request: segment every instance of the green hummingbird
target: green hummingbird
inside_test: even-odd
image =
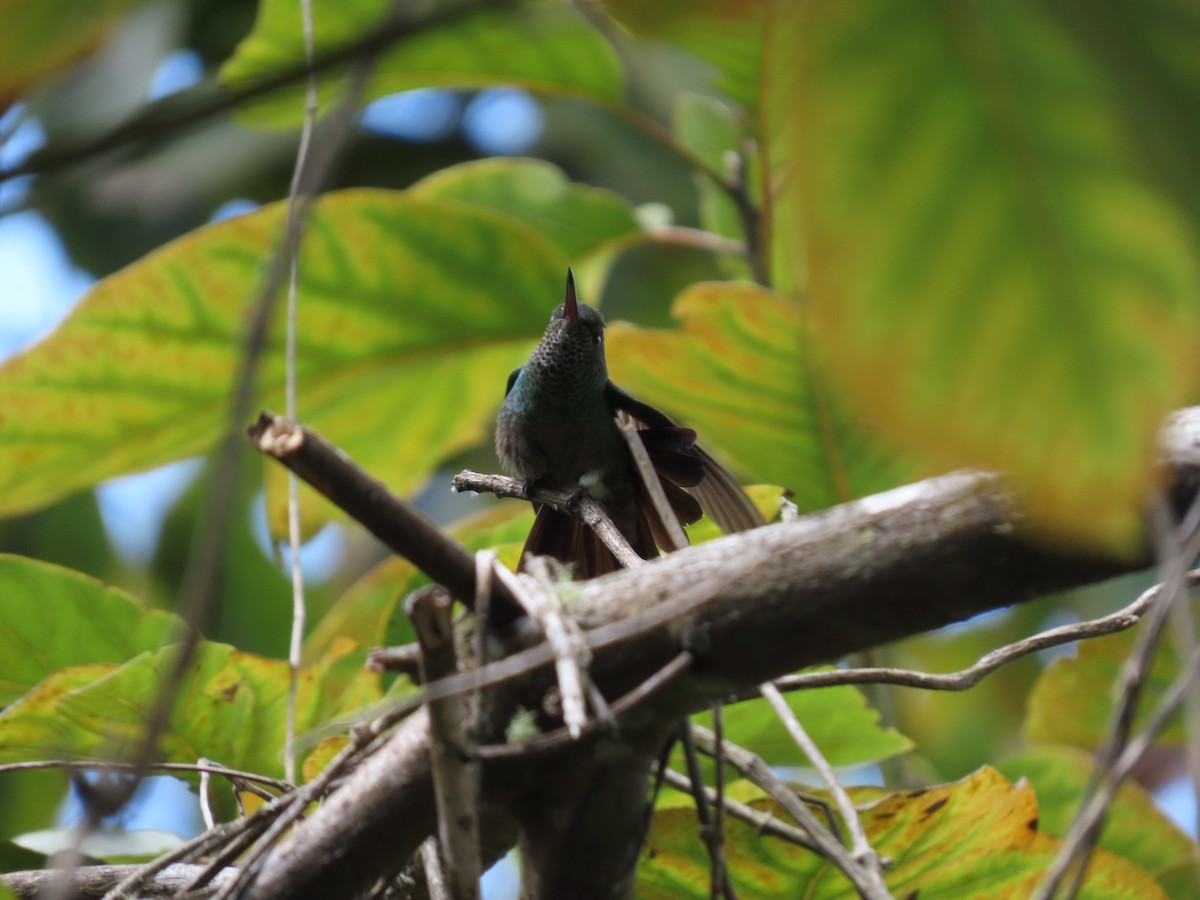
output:
[[[677,426],[667,415],[625,393],[608,379],[604,348],[604,319],[598,310],[577,301],[573,273],[568,269],[565,302],[555,309],[548,327],[528,362],[511,374],[497,422],[496,449],[503,468],[513,476],[539,486],[586,492],[603,504],[614,524],[641,558],[656,559],[659,546],[671,546],[667,534],[639,474],[617,422],[618,416],[635,422],[672,509],[681,524],[692,524],[706,511],[726,532],[750,529],[764,522],[734,477],[697,443],[695,431]],[[535,504],[538,514],[522,551],[522,561],[529,555],[547,555],[574,565],[575,578],[589,578],[618,569],[620,564],[589,527],[567,513]]]

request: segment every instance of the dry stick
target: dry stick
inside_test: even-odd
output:
[[[586,494],[581,496],[571,491],[546,488],[527,488],[527,483],[500,475],[487,475],[464,470],[452,479],[451,490],[457,492],[491,493],[499,497],[516,498],[547,505],[561,511],[575,515],[591,528],[625,568],[633,568],[646,562],[632,550],[628,542],[615,526],[600,503]]]
[[[723,743],[723,755],[727,762],[746,779],[760,788],[786,811],[792,814],[792,809],[796,804],[819,807],[826,819],[825,825],[839,847],[843,847],[843,838],[840,827],[827,801],[818,797],[810,797],[800,794],[775,774],[771,768],[758,755],[725,739]],[[692,729],[699,751],[715,758],[715,734],[703,726],[693,723]]]
[[[562,701],[563,721],[570,734],[576,739],[581,735],[587,719],[583,685],[589,679],[585,672],[592,658],[581,629],[573,620],[563,614],[561,602],[554,588],[550,572],[543,559],[535,558],[529,561],[530,575],[515,575],[502,566],[495,566],[493,570],[496,578],[505,584],[537,625],[554,652],[557,679]]]
[[[683,651],[659,670],[610,706],[613,717],[618,717],[647,700],[686,671],[695,659],[689,651]],[[479,759],[506,759],[529,756],[560,747],[577,739],[564,727],[515,744],[487,745],[466,749],[467,754]],[[584,728],[583,737],[608,726],[607,722],[592,719]]]
[[[80,869],[75,880],[75,897],[98,897],[105,891],[109,891],[132,870],[139,870],[142,866],[124,865],[89,865]],[[41,869],[31,871],[0,874],[0,883],[19,898],[44,898],[53,885],[56,875],[53,871]],[[198,866],[183,864],[174,864],[157,873],[144,892],[138,895],[122,894],[120,900],[127,900],[130,896],[147,897],[182,897],[182,890]],[[234,877],[232,871],[221,874],[222,880]]]
[[[1184,701],[1185,750],[1195,806],[1194,813],[1194,824],[1200,826],[1200,692],[1189,692]],[[1181,591],[1171,608],[1172,632],[1178,656],[1182,659],[1191,659],[1197,652],[1196,624],[1190,599],[1186,593]],[[1185,534],[1200,525],[1200,521],[1182,522],[1179,532]],[[1165,502],[1159,501],[1164,513],[1155,520],[1169,521],[1170,516],[1165,507]],[[1169,530],[1165,534],[1167,548],[1173,544]],[[1191,560],[1181,559],[1180,563],[1186,568],[1191,564]],[[1194,515],[1200,515],[1200,505],[1192,510]],[[1173,551],[1182,554],[1182,547],[1174,546]],[[1157,537],[1161,540],[1165,537],[1161,532]]]
[[[1056,646],[1127,630],[1136,625],[1161,592],[1164,585],[1157,584],[1143,592],[1133,603],[1111,614],[1095,619],[1054,628],[990,651],[969,667],[954,673],[932,674],[917,671],[882,667],[834,670],[781,677],[771,682],[778,690],[785,691],[838,685],[883,683],[934,690],[961,691],[971,688],[988,675],[1018,658]],[[1187,574],[1189,587],[1200,584],[1200,569]]]
[[[120,900],[134,892],[144,881],[157,875],[173,864],[211,852],[216,847],[254,828],[270,816],[265,806],[251,816],[218,825],[206,831],[177,848],[147,864],[134,867],[131,873],[108,890],[101,900]]]
[[[731,816],[752,826],[761,834],[781,839],[817,852],[820,850],[806,832],[779,819],[769,810],[759,811],[746,804],[726,796],[720,799],[722,810]],[[690,792],[694,790],[691,779],[686,775],[668,768],[663,773],[663,781],[680,792]],[[719,801],[715,790],[706,786],[702,786],[705,798],[711,804]]]
[[[713,900],[722,895],[728,900],[736,900],[727,871],[720,858],[722,851],[721,843],[715,832],[699,761],[690,721],[686,719],[681,721],[678,729],[679,741],[684,752],[688,779],[695,806],[699,833],[710,859],[710,895]]]
[[[1104,816],[1120,785],[1151,747],[1154,738],[1166,725],[1168,719],[1182,702],[1200,674],[1200,649],[1187,662],[1183,670],[1166,690],[1148,719],[1145,727],[1129,741],[1118,758],[1101,778],[1094,792],[1081,807],[1060,852],[1060,859],[1077,855],[1091,833],[1098,830]],[[1048,878],[1039,889],[1038,897],[1049,882]]]
[[[671,507],[663,489],[659,477],[640,437],[636,424],[632,421],[619,416],[616,423],[627,443],[636,469],[660,520],[674,545],[665,549],[672,551],[688,547],[688,540],[678,519]]]
[[[436,582],[446,586],[456,598],[470,609],[475,607],[476,584],[474,559],[465,547],[443,532],[435,523],[409,503],[391,494],[385,485],[350,462],[347,457],[317,434],[283,417],[263,413],[247,433],[257,448],[294,471],[311,486],[333,501],[393,551],[409,560]],[[521,615],[520,607],[502,584],[497,584],[490,599],[491,624],[510,623]]]
[[[1105,739],[1096,755],[1095,766],[1076,815],[1055,860],[1034,896],[1035,900],[1051,900],[1070,869],[1078,863],[1078,878],[1073,878],[1076,888],[1087,867],[1087,861],[1100,830],[1102,811],[1085,824],[1084,813],[1091,806],[1103,780],[1126,745],[1137,703],[1149,671],[1152,657],[1171,607],[1186,590],[1190,582],[1185,566],[1200,553],[1200,527],[1194,527],[1200,520],[1200,496],[1196,497],[1185,519],[1185,524],[1193,530],[1178,539],[1180,551],[1168,555],[1163,561],[1162,589],[1131,654],[1125,661],[1120,672],[1121,691]],[[1162,508],[1158,507],[1155,515],[1161,515]]]
[[[418,853],[430,900],[459,900],[452,893],[447,879],[446,870],[439,855],[437,841],[431,836],[421,844]]]
[[[180,763],[156,763],[147,767],[147,771],[168,772],[208,773],[226,777],[233,780],[259,783],[283,792],[291,790],[291,785],[277,779],[245,771],[232,769],[216,763],[209,761],[194,764]],[[114,762],[103,760],[40,760],[0,765],[0,774],[19,771],[48,769],[93,770],[99,768],[107,768],[119,771],[134,771],[132,764]]]
[[[261,836],[270,824],[269,819],[265,817],[252,826],[248,827],[228,841],[224,847],[210,859],[206,865],[199,871],[185,887],[185,892],[201,889],[215,878]]]
[[[805,730],[779,691],[768,683],[760,686],[760,691],[785,726],[791,736],[807,757],[830,790],[850,834],[852,855],[871,884],[871,891],[863,896],[875,898],[891,898],[884,881],[882,862],[867,838],[856,809],[834,771]]]
[[[314,53],[314,32],[311,0],[299,0],[307,72],[304,116],[292,178],[290,183],[287,208],[287,233],[289,238],[286,249],[289,265],[286,328],[285,408],[289,418],[297,419],[296,380],[295,376],[300,232],[295,226],[298,200],[318,107],[316,75],[313,69]],[[294,472],[288,471],[288,531],[291,560],[291,577],[293,592],[293,612],[289,649],[289,679],[286,714],[284,755],[285,777],[293,784],[297,782],[295,745],[297,693],[306,616],[303,576],[300,561],[301,533],[298,480]]]
[[[481,778],[479,764],[462,753],[466,740],[466,698],[453,698],[432,702],[427,707],[430,723],[430,754],[438,828],[438,840],[450,883],[450,896],[455,900],[475,900],[479,895],[479,879],[482,867],[480,855],[479,802]],[[459,668],[454,643],[452,612],[454,600],[442,586],[426,586],[415,591],[406,601],[405,610],[413,625],[421,647],[422,678],[427,683],[454,673]]]
[[[199,638],[196,626],[212,598],[221,549],[232,507],[234,477],[215,478],[197,535],[196,548],[191,556],[181,592],[182,617],[187,627],[171,671],[157,699],[147,723],[146,735],[134,760],[137,777],[134,787],[153,758],[159,738],[173,707],[176,694],[197,647]],[[219,472],[234,473],[242,449],[236,426],[247,418],[253,392],[258,361],[263,350],[275,299],[287,269],[285,252],[277,252],[260,291],[249,328],[231,410],[229,435],[220,457]],[[324,184],[336,158],[351,131],[352,112],[356,107],[372,58],[359,65],[345,102],[332,115],[327,131],[328,136],[306,160],[309,166],[300,178],[306,194],[299,200],[294,216],[289,218],[283,243],[285,247],[298,245],[315,187]],[[63,883],[69,884],[69,871]]]
[[[203,770],[200,774],[198,789],[198,797],[202,820],[206,830],[215,827],[216,819],[211,807],[210,786],[210,773]]]
[[[369,649],[365,663],[365,668],[376,671],[404,674],[415,684],[422,683],[419,668],[420,650],[417,644],[409,644],[393,647],[380,647]]]
[[[714,741],[714,765],[715,769],[714,782],[715,798],[713,808],[712,840],[716,851],[712,858],[713,868],[710,879],[714,893],[718,884],[722,885],[727,897],[732,898],[734,894],[724,855],[725,822],[724,817],[725,808],[724,799],[725,780],[724,775],[724,751],[723,706],[718,703],[712,706]]]
[[[726,742],[725,751],[730,764],[752,782],[761,788],[810,835],[816,851],[842,871],[863,897],[876,897],[873,879],[831,831],[823,826],[791,787],[778,776],[756,755]],[[693,724],[693,733],[698,741],[707,741],[712,747],[713,735],[706,729]]]

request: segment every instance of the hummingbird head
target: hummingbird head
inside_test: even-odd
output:
[[[593,388],[602,391],[607,379],[603,342],[604,320],[599,311],[577,300],[573,273],[568,269],[565,302],[555,309],[544,335],[530,359],[530,363],[542,380],[557,383],[564,388],[582,390]]]

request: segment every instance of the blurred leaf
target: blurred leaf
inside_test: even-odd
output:
[[[561,93],[607,102],[619,102],[625,87],[615,52],[577,12],[555,0],[534,0],[498,10],[485,9],[420,29],[383,53],[374,65],[363,96],[368,100],[419,87],[483,87],[505,84],[540,93]],[[254,29],[220,71],[220,82],[234,88],[250,85],[277,73],[302,66],[305,58],[300,19],[289,0],[262,0]],[[314,0],[313,9],[317,57],[359,40],[383,26],[394,13],[393,0]],[[299,83],[243,108],[243,121],[255,127],[289,127],[301,124],[304,108],[304,85]],[[345,67],[320,74],[321,109],[327,112],[335,105]]]
[[[1186,207],[1193,224],[1200,220],[1200,170],[1194,163],[1200,155],[1200,122],[1194,112],[1200,105],[1200,62],[1194,49],[1200,39],[1200,6],[1187,0],[1144,0],[1138,3],[1093,3],[1088,0],[1067,0],[1045,6],[1086,47],[1110,97],[1120,105],[1122,115],[1131,123],[1126,136],[1135,145],[1146,171],[1158,180],[1166,192]]]
[[[11,554],[34,558],[47,563],[51,563],[105,580],[115,580],[114,571],[117,566],[99,510],[95,492],[79,492],[53,505],[22,516],[0,520],[0,547]]]
[[[1097,845],[1139,865],[1158,880],[1169,896],[1183,900],[1195,897],[1200,886],[1200,849],[1162,811],[1148,792],[1135,782],[1126,781],[1118,790]],[[1070,747],[1042,746],[1011,757],[998,767],[1001,773],[1013,780],[1027,777],[1037,796],[1040,830],[1059,837],[1065,836],[1078,810],[1094,766],[1094,757]]]
[[[903,480],[899,466],[885,457],[813,381],[808,365],[804,318],[799,305],[747,283],[710,283],[693,286],[677,298],[672,312],[682,320],[682,330],[671,332],[653,331],[622,324],[611,326],[606,343],[610,373],[617,384],[698,430],[702,443],[716,449],[751,479],[790,487],[801,511],[812,511],[895,486]]]
[[[717,69],[714,85],[747,108],[753,108],[758,104],[769,4],[745,2],[741,0],[660,0],[652,4],[637,0],[608,0],[604,9],[627,28],[637,33],[667,41],[714,65]]]
[[[106,665],[78,666],[54,673],[0,715],[0,759],[6,762],[48,758],[99,758],[128,756],[140,741],[147,718],[175,662],[175,646],[144,654],[120,666]],[[203,756],[230,767],[280,778],[289,666],[285,661],[268,659],[236,651],[227,645],[201,643],[184,676],[170,720],[160,739],[158,760],[190,763]],[[301,672],[296,704],[298,729],[307,729],[347,714],[378,697],[377,675],[361,670],[361,656],[351,656],[344,647]]]
[[[1032,789],[1011,784],[987,767],[959,782],[906,793],[888,793],[875,789],[850,789],[872,847],[894,863],[884,876],[889,890],[895,897],[1024,898],[1031,895],[1058,851],[1059,839],[1037,832],[1038,808]],[[727,817],[724,851],[735,890],[741,898],[854,896],[852,885],[827,860],[807,850],[760,834],[755,827]],[[657,812],[638,872],[638,898],[709,897],[709,862],[698,836],[695,811],[681,807]],[[1078,897],[1141,900],[1165,896],[1151,877],[1136,865],[1107,851],[1097,849]],[[785,818],[772,802],[760,799],[751,805]]]
[[[561,292],[566,262],[552,244],[510,216],[466,204],[383,191],[355,190],[327,196],[315,209],[302,249],[297,380],[301,416],[399,493],[418,487],[440,460],[481,440],[499,404],[508,373],[523,361]],[[281,224],[282,206],[278,204],[204,228],[99,283],[51,338],[0,366],[0,510],[10,512],[36,507],[83,485],[192,454],[209,445],[226,425],[230,391],[241,354],[241,326]],[[282,336],[271,339],[260,370],[261,404],[282,407]]]
[[[1061,743],[1089,749],[1097,749],[1104,740],[1113,712],[1120,670],[1134,649],[1138,633],[1130,630],[1079,642],[1076,656],[1057,659],[1041,674],[1029,696],[1024,731],[1029,740],[1039,743]],[[1143,726],[1152,707],[1158,703],[1169,684],[1181,671],[1175,642],[1161,641],[1143,685],[1133,725],[1135,730]],[[1155,740],[1178,746],[1185,740],[1178,710]]]
[[[871,421],[937,469],[978,465],[1011,473],[1023,490],[1036,523],[1059,534],[1127,550],[1138,536],[1142,510],[1153,480],[1155,434],[1165,413],[1191,396],[1197,372],[1196,239],[1188,225],[1142,177],[1129,141],[1132,132],[1082,48],[1038,4],[977,2],[904,8],[877,0],[854,3],[819,2],[798,6],[792,57],[805,59],[798,90],[773,93],[776,119],[788,122],[793,177],[777,203],[803,215],[809,283],[822,355]]]
[[[143,607],[133,598],[87,576],[43,562],[0,553],[0,708],[14,701],[47,676],[66,667],[99,663],[120,664],[143,652],[158,650],[166,641],[177,639],[182,623],[171,614]]]
[[[724,173],[730,169],[728,154],[741,152],[745,140],[744,129],[734,111],[719,101],[693,94],[683,94],[675,105],[673,131],[681,144],[697,155],[715,172]],[[728,192],[705,173],[697,172],[694,177],[700,197],[701,224],[704,229],[737,242],[744,242],[744,227],[737,205]],[[733,280],[750,280],[750,268],[746,260],[730,254],[720,254],[717,259],[724,277]]]
[[[835,767],[846,767],[875,762],[910,750],[914,746],[911,741],[895,729],[881,725],[879,712],[868,705],[866,697],[854,686],[832,687],[788,692],[785,696],[788,704],[828,762]],[[724,734],[729,741],[755,753],[771,766],[810,767],[811,763],[799,748],[766,700],[758,698],[724,706]],[[693,720],[711,729],[712,719],[710,712],[693,715]]]
[[[69,0],[44,0],[44,2],[8,2],[0,4],[0,112],[36,84],[72,66],[91,53],[121,17],[140,4],[141,0],[95,0],[82,4]]]

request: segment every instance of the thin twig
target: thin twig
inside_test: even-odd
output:
[[[752,826],[760,833],[785,840],[796,845],[819,853],[819,848],[803,830],[781,820],[768,810],[759,811],[746,804],[726,796],[722,800],[721,804],[725,812],[735,818]],[[668,768],[664,770],[663,781],[675,789],[687,793],[693,791],[691,779],[685,774]],[[717,803],[716,791],[706,786],[702,786],[707,803]]]
[[[863,897],[879,896],[874,892],[874,880],[841,842],[840,835],[832,828],[826,828],[808,808],[795,791],[758,756],[726,740],[723,745],[726,759],[744,777],[760,788],[810,835],[814,849],[844,873]],[[693,723],[692,730],[698,746],[703,750],[706,744],[710,753],[713,749],[715,737],[711,731]],[[826,804],[822,804],[831,826],[835,826]]]
[[[767,682],[760,687],[760,691],[797,744],[828,787],[851,837],[851,851],[863,874],[869,878],[871,891],[863,896],[881,898],[891,898],[883,878],[883,867],[879,856],[870,844],[855,807],[837,777],[832,767],[809,736],[779,691]]]
[[[712,706],[714,742],[714,792],[712,838],[715,851],[712,862],[713,866],[711,877],[712,883],[722,885],[727,900],[732,900],[735,896],[727,866],[724,853],[725,835],[725,790],[723,708],[719,703]]]
[[[421,844],[418,853],[420,863],[424,876],[430,900],[460,900],[452,895],[448,881],[445,867],[442,863],[436,838],[430,837]]]
[[[1133,603],[1109,615],[1086,621],[1057,627],[990,651],[969,667],[954,673],[932,674],[918,671],[883,667],[879,668],[837,669],[782,677],[772,682],[778,690],[785,691],[838,685],[883,683],[934,690],[961,691],[971,688],[989,674],[1019,658],[1056,646],[1127,630],[1136,625],[1161,592],[1163,586],[1159,583],[1144,591]],[[1187,574],[1189,587],[1200,584],[1200,569]]]
[[[709,799],[705,787],[690,721],[685,719],[680,723],[678,731],[679,742],[684,752],[689,788],[692,795],[696,812],[699,834],[710,859],[710,898],[714,900],[722,896],[729,900],[734,900],[733,888],[728,878],[728,872],[722,860],[721,836],[716,835],[714,824],[715,818],[709,807],[709,802],[718,803],[718,798]]]
[[[1127,745],[1136,707],[1149,673],[1153,655],[1172,605],[1185,595],[1192,580],[1186,568],[1200,551],[1200,495],[1194,501],[1184,521],[1189,533],[1179,532],[1178,538],[1166,538],[1167,543],[1177,543],[1178,552],[1168,552],[1160,556],[1163,579],[1146,622],[1120,672],[1121,691],[1111,717],[1107,733],[1097,753],[1093,772],[1086,787],[1077,813],[1054,861],[1034,896],[1035,900],[1050,900],[1057,892],[1064,879],[1073,870],[1071,895],[1076,892],[1086,871],[1089,856],[1101,829],[1106,805],[1096,802]],[[1170,530],[1164,523],[1165,509],[1158,505],[1153,516],[1160,520],[1154,527],[1164,533]],[[1164,540],[1156,542],[1161,555],[1164,551]]]
[[[694,660],[690,652],[684,651],[643,682],[609,706],[613,717],[619,720],[620,716],[647,700],[686,671]],[[554,749],[578,740],[564,727],[518,743],[480,746],[469,748],[465,752],[479,759],[502,759],[524,757]],[[609,726],[609,721],[596,719],[588,722],[580,738],[585,737]]]
[[[677,516],[672,509],[664,491],[657,472],[641,439],[636,422],[619,415],[615,421],[630,450],[634,464],[644,487],[672,545],[663,549],[674,551],[684,548],[689,543]]]
[[[300,233],[296,225],[299,197],[318,108],[316,74],[314,70],[314,30],[311,0],[299,0],[307,72],[304,117],[287,203],[287,254],[289,265],[286,324],[285,403],[287,416],[294,420],[298,418],[296,390],[296,358]],[[298,477],[288,470],[288,525],[293,596],[293,613],[289,646],[289,679],[286,714],[284,759],[286,779],[294,785],[297,781],[295,737],[296,733],[296,707],[306,616],[304,585],[300,559],[301,533]]]
[[[452,491],[459,492],[492,493],[499,497],[516,498],[547,505],[559,510],[576,516],[591,528],[625,569],[644,565],[646,561],[639,556],[612,522],[602,504],[586,494],[582,495],[572,491],[528,486],[526,482],[499,475],[487,475],[464,470],[452,478]]]
[[[211,761],[194,763],[154,763],[147,767],[147,771],[166,772],[208,773],[225,777],[237,781],[256,782],[283,792],[291,790],[291,785],[284,781],[259,774],[229,768]],[[44,760],[28,761],[0,765],[0,774],[20,771],[52,769],[85,770],[94,770],[99,768],[133,772],[134,768],[132,764],[99,759],[91,760],[77,760],[68,761],[60,760]]]
[[[561,693],[564,724],[573,737],[577,738],[581,735],[587,719],[583,685],[589,680],[586,672],[591,660],[591,655],[581,629],[569,616],[565,615],[550,572],[543,559],[535,557],[529,561],[529,574],[517,576],[498,564],[493,569],[496,578],[505,583],[538,627],[553,650],[558,684]]]

